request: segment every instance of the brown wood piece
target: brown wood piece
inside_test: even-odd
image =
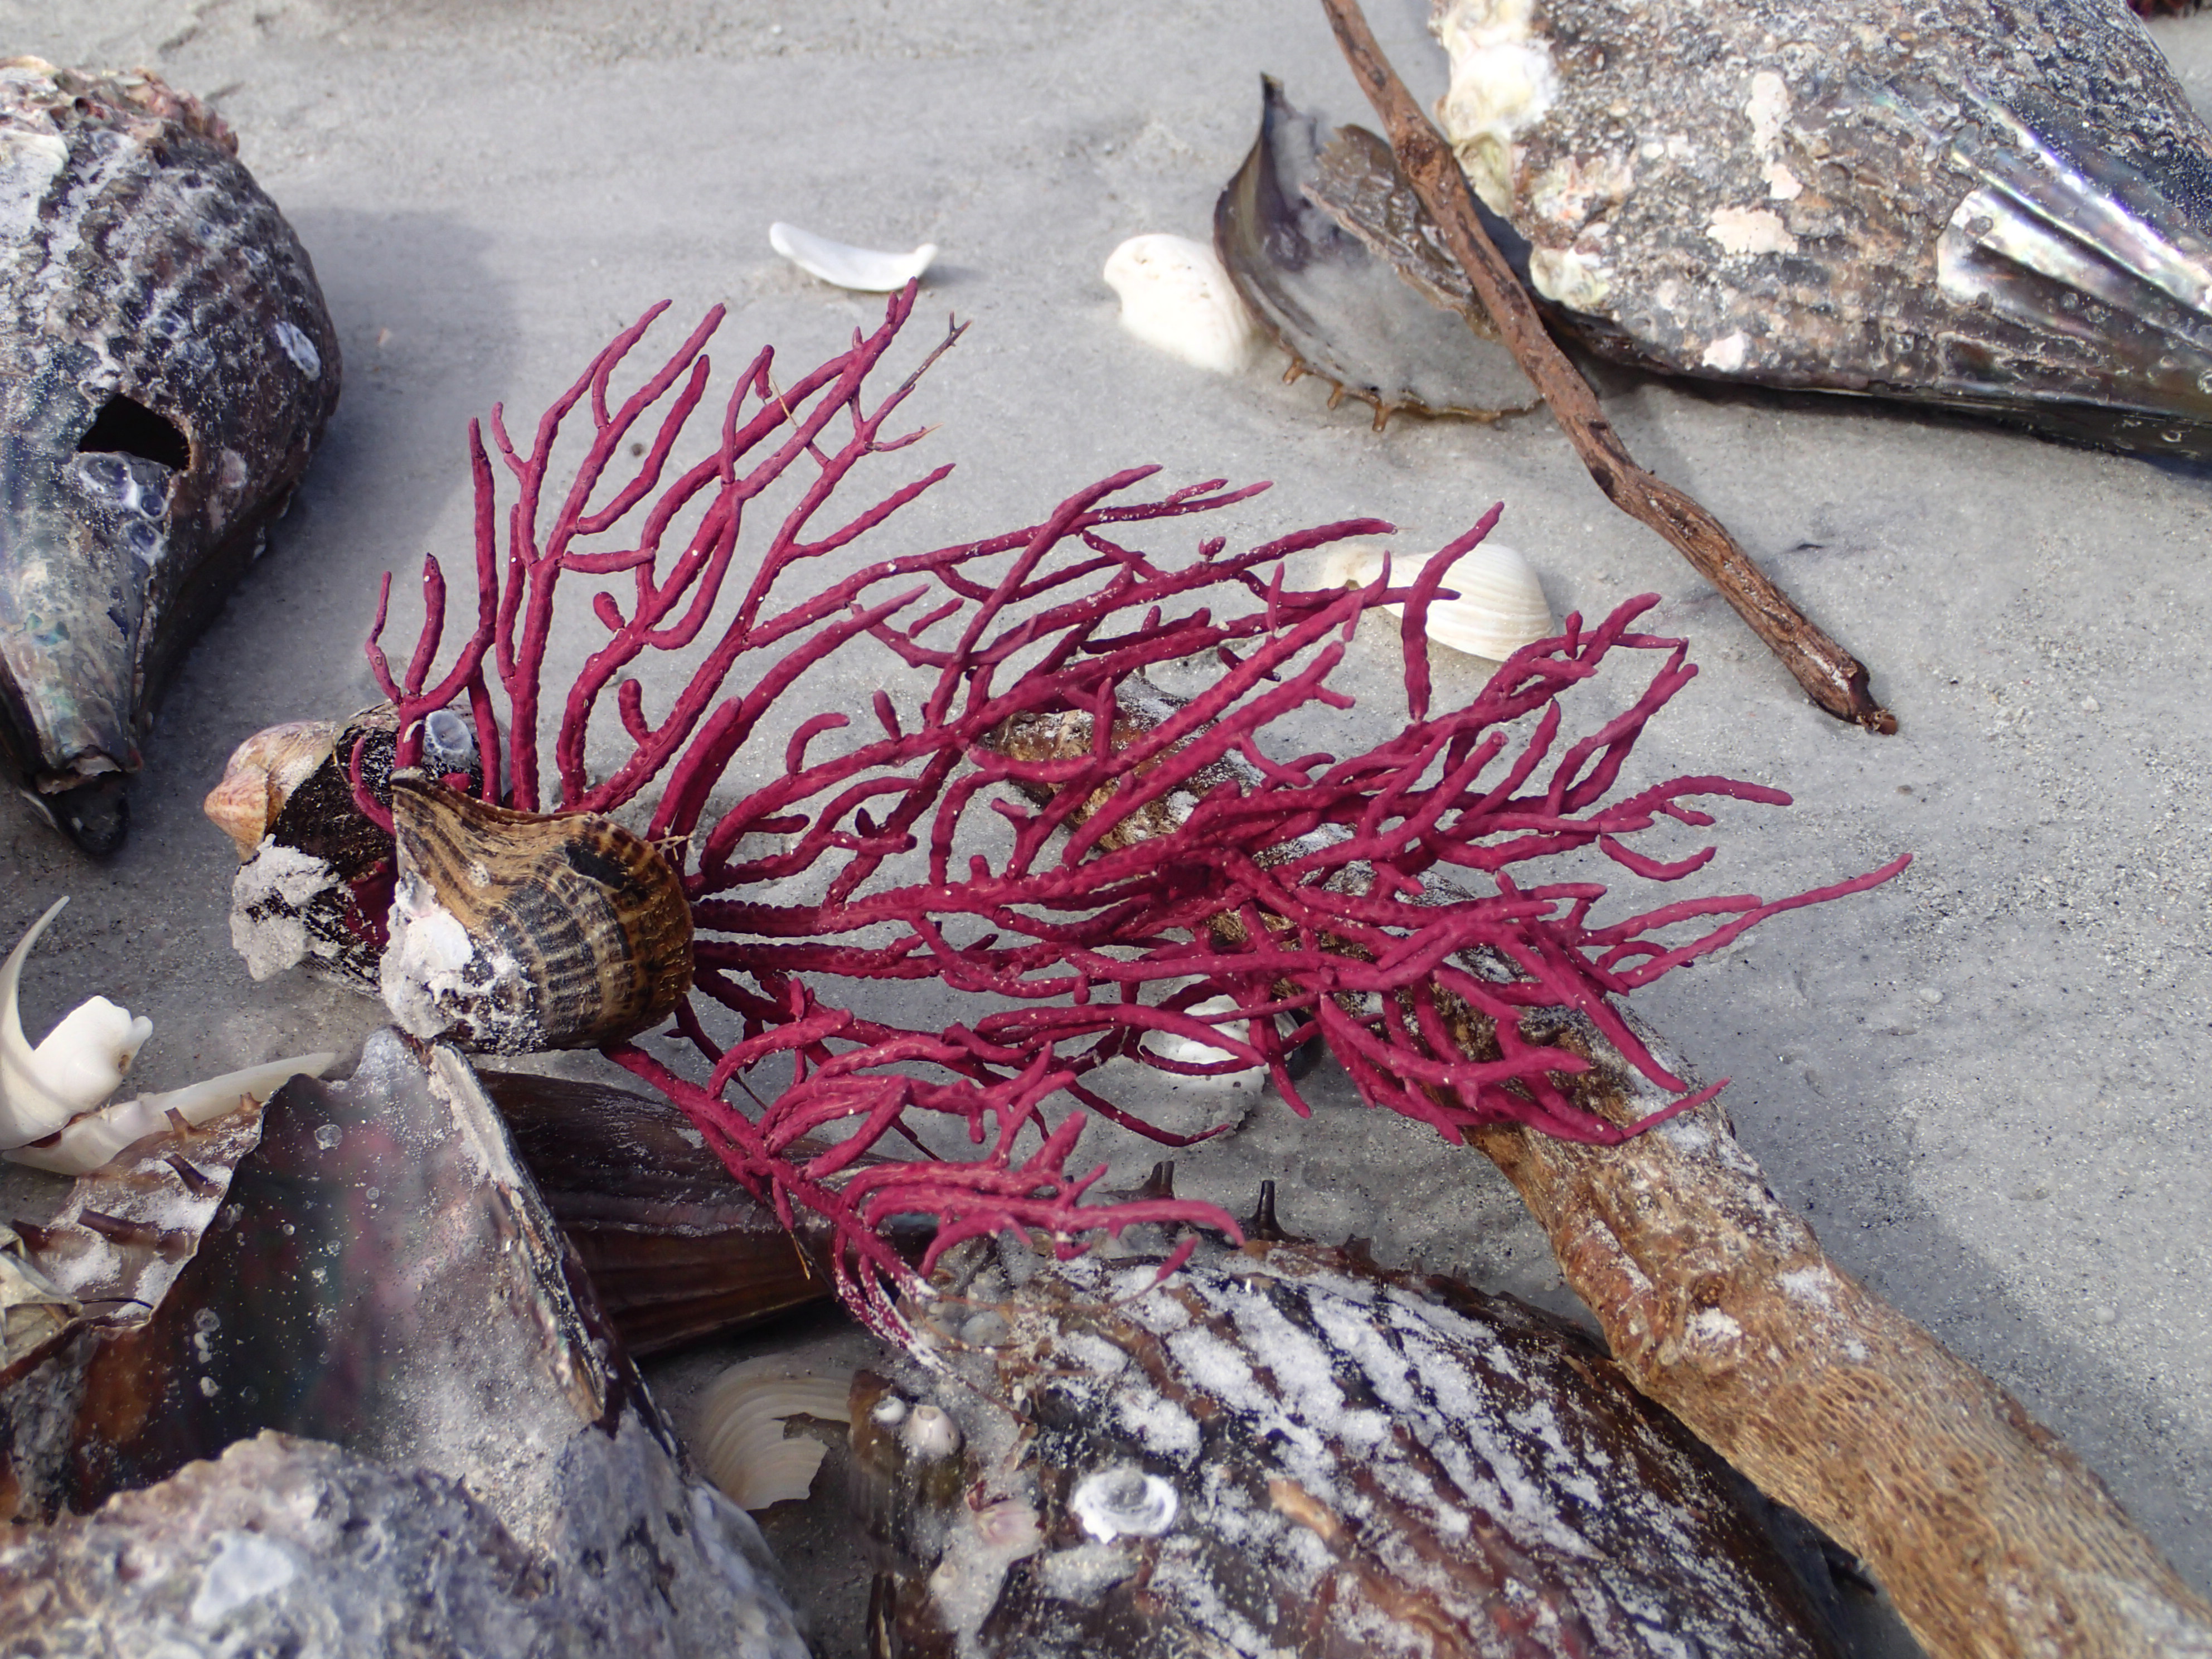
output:
[[[1715,587],[1782,662],[1816,704],[1836,717],[1887,735],[1897,730],[1897,720],[1870,695],[1868,669],[1806,617],[1744,551],[1717,519],[1688,495],[1641,468],[1629,453],[1586,380],[1549,336],[1532,299],[1486,233],[1452,150],[1394,71],[1372,36],[1357,0],[1322,0],[1346,57],[1385,128],[1399,164],[1438,227],[1520,367],[1536,386],[1601,492],[1620,509],[1646,525],[1676,548]]]
[[[1825,1254],[1809,1225],[1776,1198],[1719,1107],[1710,1104],[1612,1147],[1582,1146],[1507,1124],[1474,1131],[1469,1139],[1510,1181],[1550,1239],[1566,1281],[1596,1316],[1614,1357],[1635,1382],[1768,1494],[1794,1507],[1867,1563],[1932,1659],[2135,1659],[2212,1653],[2212,1606],[2188,1587],[2078,1457],[2000,1386],[1853,1279]],[[1592,1069],[1553,1079],[1583,1107],[1622,1126],[1638,1122],[1671,1098],[1633,1069],[1586,1018],[1563,1012],[1523,1018],[1523,1039],[1582,1054]],[[1027,761],[1089,752],[1088,715],[1022,716],[992,735],[991,746]],[[1462,1053],[1480,1061],[1498,1057],[1494,1026],[1439,987],[1436,1000]],[[1168,809],[1156,803],[1114,826],[1101,846],[1126,846],[1169,832]],[[1624,1008],[1623,1016],[1664,1066],[1680,1077],[1692,1073],[1662,1040]],[[1111,741],[1126,744],[1150,724],[1124,708]],[[1224,941],[1243,937],[1232,915],[1214,924]]]

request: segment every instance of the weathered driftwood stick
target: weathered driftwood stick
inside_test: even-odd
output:
[[[1687,495],[1641,468],[1631,456],[1583,378],[1549,336],[1533,301],[1485,231],[1453,153],[1382,55],[1356,0],[1322,0],[1347,59],[1385,126],[1399,164],[1438,227],[1522,369],[1537,387],[1597,484],[1611,502],[1669,541],[1715,586],[1824,711],[1881,733],[1894,732],[1896,719],[1872,698],[1867,668],[1808,619],[1746,554],[1717,519]]]
[[[1471,1138],[1511,1181],[1550,1237],[1566,1280],[1596,1316],[1616,1358],[1645,1393],[1668,1407],[1766,1492],[1790,1504],[1867,1562],[1934,1659],[2132,1659],[2212,1653],[2212,1607],[2188,1588],[2078,1457],[1994,1382],[1828,1259],[1808,1224],[1776,1198],[1718,1106],[1706,1106],[1613,1147],[1581,1146],[1512,1126],[1480,1129]],[[1584,1018],[1562,1011],[1550,1030],[1524,1016],[1523,1038],[1582,1054],[1593,1069],[1558,1082],[1585,1108],[1626,1125],[1668,1103]],[[1020,719],[994,735],[994,746],[1024,761],[1063,758],[1090,750],[1090,716],[1070,713]],[[1459,1048],[1478,1060],[1497,1057],[1494,1027],[1441,989],[1436,1000]],[[1171,830],[1173,805],[1158,800],[1118,823],[1101,846],[1126,846]],[[1627,1015],[1660,1062],[1680,1077],[1691,1073],[1661,1039]],[[1113,737],[1118,746],[1152,724],[1124,703]],[[1226,915],[1216,926],[1225,944],[1242,937],[1242,922]]]

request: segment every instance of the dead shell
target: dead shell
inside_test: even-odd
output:
[[[1196,367],[1224,374],[1240,372],[1255,362],[1264,337],[1212,249],[1180,236],[1153,233],[1124,240],[1108,258],[1102,275],[1121,300],[1121,325],[1141,342]]]
[[[741,1508],[757,1511],[778,1502],[806,1497],[828,1449],[822,1440],[786,1435],[785,1421],[799,1415],[842,1424],[850,1423],[850,1378],[793,1373],[781,1360],[769,1357],[743,1361],[723,1371],[708,1388],[701,1403],[692,1443],[702,1466],[718,1487]]]
[[[384,1000],[402,1028],[423,1039],[441,1036],[478,1052],[515,1054],[605,1045],[645,1030],[669,1015],[690,987],[692,927],[679,876],[648,842],[598,815],[538,816],[493,806],[408,772],[391,780],[397,846],[395,891],[380,978]]]
[[[1500,663],[1527,645],[1554,635],[1559,630],[1535,572],[1518,550],[1487,539],[1454,562],[1426,612],[1426,634],[1435,641],[1478,659]],[[1350,544],[1332,551],[1324,568],[1327,586],[1364,586],[1381,574],[1385,560],[1382,550],[1363,544]],[[1418,574],[1418,565],[1402,561],[1393,571],[1394,586],[1408,585]],[[1404,606],[1394,604],[1384,608],[1403,621]]]
[[[1577,1656],[1643,1659],[1659,1651],[1826,1659],[1834,1653],[1803,1585],[1716,1457],[1639,1395],[1589,1340],[1522,1304],[1444,1279],[1382,1271],[1358,1254],[1284,1243],[1233,1251],[1207,1246],[1164,1283],[1157,1255],[1056,1262],[1006,1244],[961,1248],[937,1282],[946,1301],[996,1309],[1007,1329],[988,1349],[939,1339],[920,1322],[897,1410],[887,1380],[864,1374],[854,1382],[852,1444],[865,1522],[885,1568],[875,1588],[878,1652],[1057,1659],[1097,1654]],[[909,1425],[933,1411],[964,1432],[948,1452],[919,1455]]]
[[[233,839],[242,861],[250,859],[293,793],[333,752],[343,726],[334,720],[284,722],[252,735],[234,750],[222,778],[204,801],[204,813]]]

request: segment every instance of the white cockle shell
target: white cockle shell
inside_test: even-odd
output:
[[[1559,631],[1536,573],[1518,550],[1487,539],[1455,562],[1444,577],[1441,591],[1457,597],[1433,599],[1426,610],[1426,634],[1431,641],[1467,654],[1500,663],[1522,647]],[[1323,586],[1364,586],[1382,571],[1386,555],[1381,547],[1350,543],[1331,551],[1323,567]],[[1392,586],[1409,586],[1419,574],[1419,561],[1401,557],[1392,562]],[[1395,604],[1383,607],[1403,622],[1403,606]]]
[[[780,221],[769,227],[769,240],[775,251],[817,278],[843,289],[864,292],[891,292],[903,288],[928,268],[939,251],[934,243],[927,243],[905,254],[861,248],[823,237]]]
[[[1249,366],[1265,343],[1257,326],[1212,247],[1179,236],[1152,233],[1121,243],[1106,262],[1103,277],[1121,300],[1121,325],[1141,341],[1193,365],[1218,373],[1236,373]]]
[[[100,1105],[115,1090],[153,1028],[149,1019],[134,1016],[104,997],[93,997],[65,1016],[34,1049],[27,1042],[19,1017],[19,991],[21,969],[32,946],[69,900],[57,900],[27,931],[0,967],[0,1149],[19,1147],[61,1130],[74,1118]]]
[[[793,1373],[779,1359],[767,1358],[743,1361],[725,1370],[709,1387],[701,1404],[696,1440],[701,1464],[716,1486],[741,1508],[757,1511],[780,1501],[806,1497],[828,1448],[818,1439],[786,1437],[785,1420],[796,1415],[836,1422],[849,1422],[849,1379]]]

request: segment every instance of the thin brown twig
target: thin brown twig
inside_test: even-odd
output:
[[[1600,489],[1617,507],[1656,530],[1713,585],[1785,665],[1817,705],[1835,716],[1884,734],[1895,732],[1898,721],[1871,696],[1867,668],[1808,619],[1748,556],[1715,517],[1689,496],[1635,463],[1581,374],[1550,337],[1531,297],[1486,234],[1453,153],[1389,64],[1370,31],[1357,0],[1322,0],[1346,59],[1385,126],[1399,165],[1438,227],[1522,369],[1537,387]]]

